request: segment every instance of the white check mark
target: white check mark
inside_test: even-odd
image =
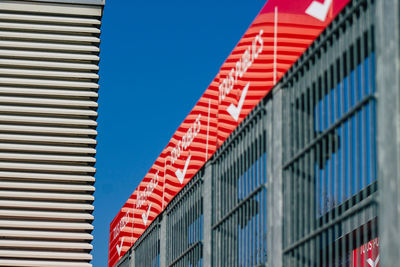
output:
[[[323,22],[325,21],[328,11],[332,3],[332,0],[325,0],[323,4],[319,2],[315,1],[312,2],[308,8],[307,7],[306,14],[307,14]]]
[[[151,202],[148,208],[147,212],[143,213],[142,216],[143,221],[145,226],[147,226],[147,223],[151,207],[152,203]]]
[[[379,254],[374,262],[372,259],[367,259],[368,264],[372,267],[376,267],[378,265],[380,257],[379,258]]]
[[[232,104],[228,107],[227,112],[233,117],[235,121],[238,121],[244,102],[246,95],[248,91],[249,85],[250,87],[250,81],[244,88],[237,107],[236,106]]]
[[[117,244],[116,247],[118,254],[118,256],[120,256],[123,245],[123,242],[125,237],[122,237],[120,245]]]
[[[191,156],[190,154],[185,163],[185,165],[183,171],[182,171],[179,169],[177,169],[175,173],[180,183],[182,184],[188,168],[191,157]]]

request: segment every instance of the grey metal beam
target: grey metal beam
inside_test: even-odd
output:
[[[166,223],[167,221],[166,217],[162,217],[160,224],[160,263],[159,267],[166,267],[167,265],[166,252],[167,254],[167,230],[166,232],[167,227]]]
[[[379,202],[380,257],[382,260],[381,266],[396,266],[398,263],[398,256],[400,253],[400,181],[399,173],[400,163],[400,106],[399,102],[400,96],[400,61],[399,46],[400,42],[399,33],[399,0],[376,1],[376,28],[377,86],[378,101],[377,108],[378,142],[378,175],[379,187],[381,192]]]
[[[212,166],[211,162],[208,162],[205,167],[205,170],[203,178],[203,237],[203,260],[204,266],[211,266],[212,260],[212,216],[213,212],[212,201]]]
[[[283,161],[283,107],[283,99],[284,89],[278,88],[273,91],[273,101],[268,101],[266,106],[267,112],[266,120],[267,142],[267,153],[268,161],[267,165],[269,165],[267,176],[267,197],[268,201],[267,208],[268,227],[267,230],[268,264],[269,266],[280,267],[282,266],[282,248],[283,200],[282,181],[283,177],[282,173]]]

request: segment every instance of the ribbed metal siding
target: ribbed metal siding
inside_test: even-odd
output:
[[[100,21],[103,7],[80,5],[0,0],[0,266],[90,266],[91,254],[93,197],[94,187],[97,104]]]
[[[284,128],[284,232],[284,245],[283,266],[367,266],[367,261],[380,262],[377,253],[370,259],[365,249],[361,256],[355,257],[357,249],[367,244],[374,254],[378,235],[376,195],[377,191],[376,118],[374,30],[374,1],[352,1],[319,38],[285,78],[283,85],[286,91],[286,98],[283,109],[289,121]]]

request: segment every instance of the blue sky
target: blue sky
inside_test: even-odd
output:
[[[93,267],[107,266],[109,224],[142,179],[178,127],[218,72],[220,67],[265,3],[265,0],[204,0],[195,2],[179,0],[163,1],[145,1],[107,0],[102,22],[98,130],[97,162],[95,204]]]

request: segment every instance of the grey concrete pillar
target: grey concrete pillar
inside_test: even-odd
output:
[[[167,224],[166,226],[167,218],[166,216],[163,216],[160,222],[160,267],[166,267],[167,265],[167,259],[166,255],[167,251],[166,245],[167,247],[167,231],[166,233]],[[165,215],[165,214],[166,213],[162,214]]]
[[[268,249],[267,254],[268,262],[268,266],[282,267],[282,248],[283,214],[283,206],[282,183],[283,177],[282,173],[283,161],[283,108],[283,90],[280,88],[276,88],[273,93],[273,101],[268,101],[266,106],[267,112],[266,120],[267,142],[267,156],[268,160],[267,175],[267,215],[268,219],[267,236],[267,244]]]
[[[203,178],[203,237],[203,260],[204,266],[211,266],[212,260],[212,213],[213,213],[212,206],[212,166],[210,162],[208,162],[205,167],[205,172]]]
[[[399,177],[400,167],[400,107],[399,103],[400,99],[400,95],[399,91],[400,85],[400,64],[399,47],[400,43],[399,32],[399,10],[400,12],[399,0],[381,0],[376,2],[376,35],[377,93],[378,97],[377,106],[378,162],[379,206],[379,226],[381,266],[398,266],[398,258],[400,254],[400,183]]]

